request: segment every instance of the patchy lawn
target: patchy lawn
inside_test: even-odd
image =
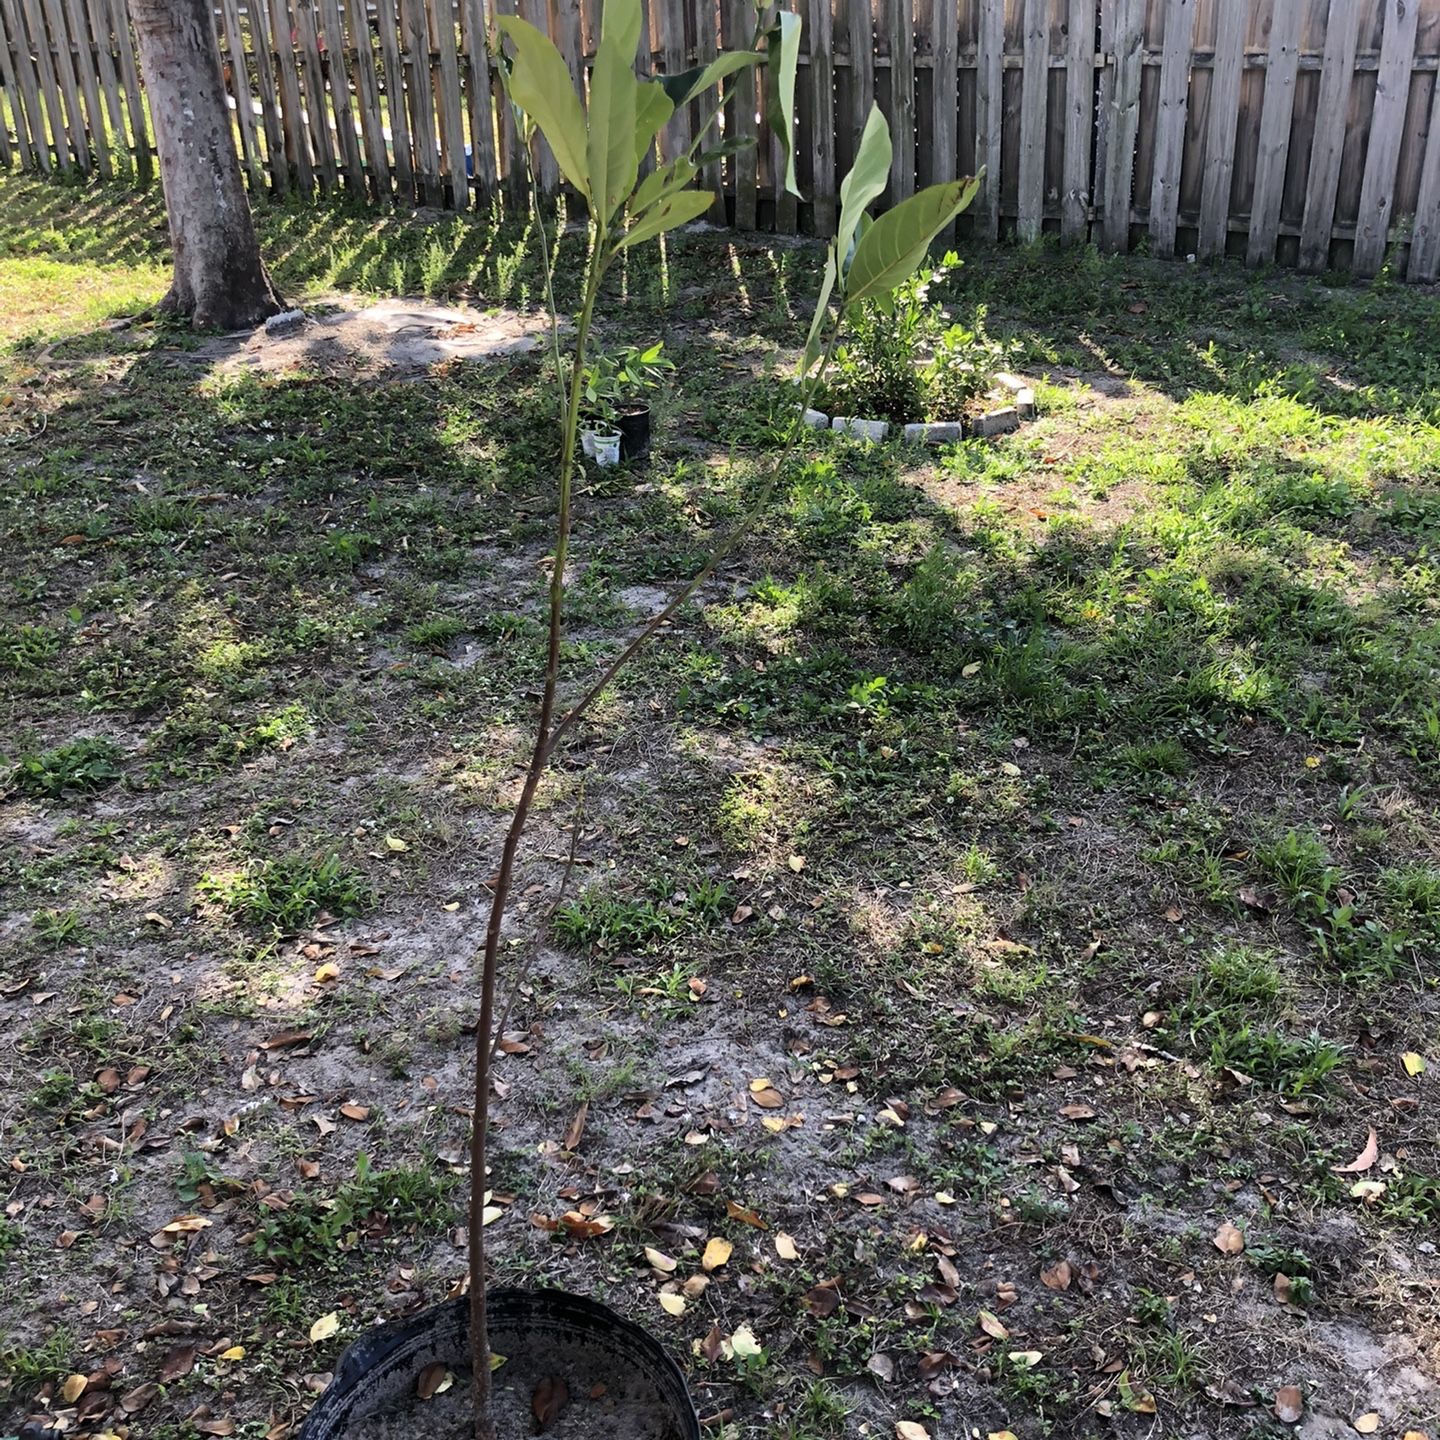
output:
[[[740,555],[583,726],[545,787],[511,927],[514,962],[531,964],[499,1069],[492,1237],[501,1279],[586,1290],[643,1320],[689,1365],[699,1408],[730,1436],[830,1440],[922,1421],[933,1435],[1277,1435],[1276,1391],[1298,1386],[1307,1436],[1440,1431],[1440,1126],[1440,818],[1440,299],[1432,292],[1053,253],[971,254],[952,295],[1017,343],[1014,367],[1037,379],[1042,417],[1013,437],[926,452],[813,437]],[[0,1431],[48,1407],[84,1434],[283,1436],[358,1333],[452,1294],[462,1278],[466,1079],[478,936],[543,660],[538,619],[551,521],[549,395],[536,357],[447,365],[397,384],[329,364],[272,376],[220,373],[191,336],[147,322],[104,327],[164,290],[163,223],[152,199],[0,178],[0,678],[6,697],[0,845],[0,1121],[5,1169]],[[631,269],[606,312],[610,338],[665,341],[679,365],[648,471],[590,477],[581,504],[566,675],[578,686],[693,567],[763,476],[776,442],[774,368],[798,342],[817,267],[811,250],[699,233]],[[534,246],[521,227],[276,207],[259,222],[288,294],[425,292],[524,309],[538,291]],[[675,1317],[661,1307],[717,1235],[735,1247]],[[745,1324],[764,1349],[739,1363],[707,1344]],[[573,1210],[607,1219],[582,1239],[554,1223]],[[578,874],[551,915],[575,826]]]

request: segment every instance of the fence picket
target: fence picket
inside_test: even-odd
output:
[[[379,3],[376,7],[377,28],[384,81],[386,106],[385,111],[389,125],[397,197],[405,204],[413,204],[417,198],[413,152],[405,87],[405,68],[396,6]]]
[[[337,0],[320,0],[319,18],[323,40],[325,74],[331,99],[340,160],[344,167],[347,187],[354,195],[366,194],[366,183],[356,115],[352,99],[346,38]]]
[[[64,0],[65,25],[77,55],[75,69],[84,103],[84,120],[98,171],[104,179],[114,178],[114,170],[105,115],[98,88],[99,67],[97,55],[92,43],[83,0]]]
[[[312,140],[316,173],[324,190],[332,193],[338,186],[335,140],[331,133],[319,39],[313,0],[289,0],[293,6],[292,24],[305,101],[304,114]]]
[[[1091,196],[1091,158],[1094,135],[1095,55],[1095,8],[1091,0],[1069,0],[1066,33],[1065,117],[1061,206],[1061,235],[1067,242],[1083,242],[1088,234]]]
[[[375,46],[370,32],[366,0],[345,0],[345,19],[349,32],[349,48],[354,54],[353,80],[364,146],[365,162],[372,193],[379,197],[388,196],[390,189],[389,167],[376,65]]]
[[[492,195],[498,183],[498,168],[494,114],[496,97],[493,93],[489,59],[489,27],[484,0],[462,0],[462,42],[464,50],[466,85],[470,124],[473,178],[482,197]],[[579,48],[581,19],[577,0],[567,0],[573,11],[574,47]],[[575,60],[568,54],[572,67],[572,77],[575,73]]]
[[[655,8],[659,56],[665,74],[679,74],[687,69],[684,15],[677,0],[665,0]],[[678,106],[660,136],[662,158],[668,160],[685,153],[689,147],[692,133],[688,106]]]
[[[1003,125],[1004,0],[980,0],[977,60],[976,167],[985,171],[975,206],[977,233],[993,241],[998,238],[1001,202],[1001,174]]]
[[[24,27],[21,31],[22,50],[33,50],[39,75],[39,94],[57,165],[63,170],[69,163],[69,152],[62,109],[53,57],[37,0],[17,0],[18,12]],[[28,30],[29,40],[24,38]]]
[[[1352,267],[1358,276],[1375,275],[1384,260],[1393,206],[1396,174],[1410,84],[1415,39],[1420,9],[1414,0],[1384,0],[1385,21],[1372,120],[1356,229]]]
[[[11,99],[11,109],[16,121],[17,147],[23,164],[28,164],[31,156],[42,173],[49,174],[53,168],[48,143],[45,136],[33,66],[30,61],[17,6],[13,0],[0,0],[0,76]]]
[[[455,18],[452,0],[429,0],[427,10],[438,81],[435,87],[440,119],[441,163],[449,190],[451,208],[461,211],[469,207],[470,197]],[[544,25],[548,33],[548,19]]]
[[[92,171],[92,158],[85,123],[80,106],[79,89],[70,41],[59,0],[42,0],[42,21],[39,33],[41,43],[45,43],[45,35],[47,28],[50,36],[49,47],[65,108],[65,127],[73,160],[83,173],[88,174]]]
[[[247,0],[246,13],[250,25],[251,51],[255,63],[257,87],[261,98],[267,155],[267,164],[273,188],[281,195],[287,194],[293,180],[291,166],[286,151],[285,136],[274,68],[274,61],[265,4]]]
[[[1275,0],[1260,127],[1257,166],[1252,202],[1246,260],[1251,266],[1267,263],[1274,258],[1284,187],[1299,61],[1299,38],[1303,0]]]
[[[124,111],[114,57],[114,44],[108,10],[96,0],[82,0],[87,22],[95,43],[96,64],[101,92],[106,108],[113,160],[119,169],[129,170],[131,166]]]
[[[836,143],[833,50],[833,15],[830,0],[808,0],[805,24],[808,32],[810,95],[809,127],[810,131],[810,190],[814,234],[823,238],[833,235],[836,224]]]
[[[741,229],[752,230],[756,228],[758,217],[757,205],[758,159],[756,144],[752,143],[737,154],[732,161],[735,196],[734,224]],[[757,137],[756,106],[756,87],[754,73],[747,67],[738,72],[734,83],[729,132],[741,140],[755,141]],[[726,47],[732,49],[748,46],[753,26],[753,8],[748,0],[722,0]]]
[[[1359,28],[1363,20],[1358,6],[1352,11],[1348,0],[1330,0],[1325,47],[1300,239],[1298,263],[1303,271],[1318,272],[1328,265],[1347,125]]]
[[[1032,242],[1039,237],[1043,224],[1049,46],[1048,0],[1025,0],[1019,165],[1018,212],[1017,234],[1022,242]]]
[[[1129,248],[1130,213],[1134,178],[1134,155],[1138,131],[1143,53],[1144,0],[1108,0],[1108,50],[1112,55],[1113,78],[1102,123],[1105,135],[1104,206],[1101,234],[1104,248],[1121,252]]]
[[[235,116],[241,140],[242,159],[249,175],[252,189],[259,192],[264,186],[264,171],[253,111],[248,66],[240,25],[237,0],[223,0],[220,9],[220,28],[223,35],[231,73],[230,89],[235,103]]]
[[[298,190],[307,197],[315,187],[315,173],[311,156],[311,142],[304,122],[298,69],[292,38],[290,19],[285,0],[269,0],[269,26],[281,101],[286,153]]]
[[[409,119],[417,192],[423,204],[437,207],[443,202],[430,58],[428,19],[424,0],[401,0],[401,24],[402,58],[406,82],[405,91]]]
[[[116,38],[121,82],[124,88],[137,176],[142,183],[148,183],[153,173],[152,150],[149,141],[146,115],[142,99],[133,41],[124,0],[98,0],[103,7],[108,4],[111,27]]]
[[[914,0],[878,0],[885,8],[890,66],[891,130],[893,143],[889,198],[892,204],[912,193],[915,187],[915,95]]]
[[[1201,209],[1197,253],[1203,259],[1225,253],[1233,175],[1247,14],[1245,5],[1221,4],[1218,11],[1216,50],[1212,74],[1209,119],[1205,143]]]
[[[1406,279],[1415,282],[1433,282],[1440,273],[1440,81],[1436,83],[1430,112],[1425,153],[1406,273]]]
[[[1174,255],[1185,129],[1191,50],[1196,0],[1167,0],[1160,78],[1153,179],[1150,204],[1149,229],[1155,253],[1163,259]]]
[[[696,0],[696,46],[695,63],[703,67],[715,59],[719,51],[720,27],[715,0]],[[701,185],[715,197],[707,218],[710,223],[723,226],[727,220],[723,161],[715,160],[703,167],[701,174]],[[723,87],[717,85],[697,98],[696,108],[700,125],[710,122],[701,147],[702,151],[713,149],[723,138],[721,127],[713,118],[716,108],[720,105]]]

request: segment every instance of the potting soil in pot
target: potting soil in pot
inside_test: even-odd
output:
[[[508,1358],[493,1374],[493,1408],[498,1440],[526,1440],[541,1433],[552,1440],[679,1440],[679,1432],[661,1395],[646,1378],[618,1363],[613,1349],[576,1342],[537,1348],[533,1332],[521,1339],[496,1328],[492,1333],[492,1350]],[[449,1388],[422,1401],[417,1387],[409,1407],[364,1419],[351,1428],[351,1440],[468,1440],[473,1435],[470,1371],[456,1370]]]

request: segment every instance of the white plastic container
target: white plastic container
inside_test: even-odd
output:
[[[596,432],[593,436],[594,453],[593,458],[599,468],[610,468],[619,464],[620,456],[621,434],[617,431],[610,434]]]

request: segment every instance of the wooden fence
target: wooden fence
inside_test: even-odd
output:
[[[836,192],[872,97],[884,108],[897,141],[889,196],[984,165],[985,185],[963,228],[981,236],[1058,234],[1122,251],[1142,242],[1156,255],[1233,253],[1317,270],[1335,266],[1373,275],[1393,248],[1396,273],[1432,282],[1440,269],[1440,0],[786,0],[806,21],[797,110],[802,203],[784,194],[755,79],[745,75],[724,108],[726,133],[756,135],[758,147],[712,166],[704,179],[719,195],[712,219],[741,227],[825,233],[834,225]],[[323,190],[463,209],[523,180],[522,156],[486,47],[496,9],[546,27],[578,80],[594,50],[600,0],[217,0],[216,27],[235,108],[237,140],[253,187],[283,193]],[[153,149],[123,0],[0,0],[0,165],[150,175]],[[649,0],[639,65],[674,72],[750,39],[752,0]],[[661,140],[664,152],[685,144],[719,94],[676,115]],[[559,185],[553,159],[542,151],[536,162],[545,189]]]

